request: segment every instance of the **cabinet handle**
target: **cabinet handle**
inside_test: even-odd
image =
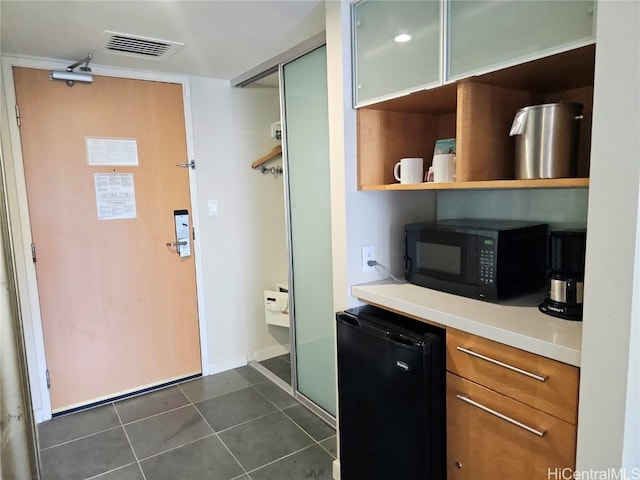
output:
[[[469,395],[463,394],[457,394],[456,397],[461,400],[482,410],[506,421],[540,437],[543,437],[546,432],[537,430],[496,411],[489,408],[471,399]]]
[[[516,367],[478,353],[466,348],[460,346],[456,346],[457,350],[472,356],[486,361],[491,363],[532,378],[541,382],[545,382],[549,377],[545,375],[540,375],[526,371]]]

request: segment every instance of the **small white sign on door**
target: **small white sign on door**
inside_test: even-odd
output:
[[[92,166],[135,166],[139,165],[138,160],[137,139],[113,138],[106,138],[86,137],[87,163]]]
[[[137,217],[133,173],[94,173],[96,199],[98,220],[130,219]]]

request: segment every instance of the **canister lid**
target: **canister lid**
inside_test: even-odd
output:
[[[555,103],[550,103],[535,105],[527,106],[520,109],[520,111],[527,111],[537,109],[544,109],[561,108],[574,109],[579,111],[583,109],[584,107],[583,103],[563,102],[553,102]]]

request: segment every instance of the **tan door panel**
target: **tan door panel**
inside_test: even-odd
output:
[[[187,161],[182,91],[181,85],[168,83],[95,76],[93,84],[78,84],[70,88],[63,82],[49,80],[48,71],[24,68],[14,68],[16,94],[21,116],[21,136],[32,234],[37,252],[36,270],[50,382],[53,412],[201,372],[194,257],[181,258],[165,243],[175,241],[174,209],[190,209],[188,170],[175,165]],[[133,173],[137,217],[130,219],[98,220],[94,177],[96,173]],[[92,166],[87,163],[86,137],[133,139],[137,141],[139,166]]]

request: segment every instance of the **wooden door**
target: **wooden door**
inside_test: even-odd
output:
[[[17,101],[20,111],[20,126],[32,235],[36,251],[36,271],[53,413],[201,372],[194,256],[180,257],[167,243],[176,241],[174,210],[191,210],[188,171],[175,165],[187,161],[182,88],[179,84],[94,76],[94,84],[77,84],[71,88],[61,81],[51,81],[46,70],[14,68]],[[87,145],[95,145],[95,139],[107,139],[107,166],[93,152],[89,163]],[[122,164],[115,154],[121,145],[137,147],[138,164],[134,166],[131,155]],[[133,188],[123,190],[130,195],[118,211],[116,184],[133,179]],[[99,182],[114,184],[98,191]]]

